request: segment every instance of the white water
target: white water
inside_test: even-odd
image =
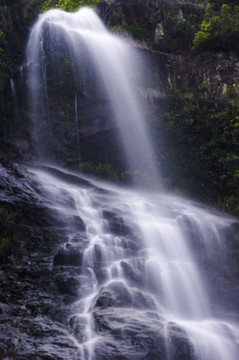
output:
[[[76,322],[80,324],[80,334],[75,335],[75,324],[71,326],[70,335],[78,347],[79,351],[76,358],[83,360],[97,360],[99,352],[110,344],[114,348],[116,340],[113,334],[116,330],[120,345],[112,354],[112,359],[117,359],[126,347],[134,349],[134,345],[127,345],[135,339],[129,337],[131,332],[141,332],[141,326],[148,330],[144,336],[152,330],[162,338],[165,349],[165,360],[175,359],[173,340],[174,334],[184,330],[184,338],[189,340],[194,353],[190,358],[197,360],[238,360],[239,328],[235,322],[236,314],[218,315],[217,298],[211,296],[210,288],[211,284],[198,264],[199,260],[196,253],[197,243],[204,249],[207,260],[213,258],[215,251],[223,263],[224,244],[221,235],[224,228],[233,221],[183,199],[155,194],[147,194],[106,186],[106,192],[99,189],[103,184],[87,187],[80,187],[54,176],[43,170],[34,170],[37,179],[41,182],[49,200],[49,206],[57,210],[58,215],[65,227],[68,241],[66,247],[83,246],[76,242],[77,236],[86,240],[79,276],[79,300],[74,304]],[[27,48],[29,71],[30,102],[35,121],[35,141],[40,153],[42,144],[38,137],[39,110],[43,107],[45,119],[48,115],[47,65],[50,57],[54,58],[61,49],[60,43],[67,44],[73,64],[76,70],[81,57],[91,59],[92,66],[99,75],[111,104],[112,116],[118,127],[123,151],[132,170],[141,162],[146,164],[157,182],[157,173],[154,157],[145,129],[142,113],[132,75],[137,73],[137,57],[132,48],[120,39],[108,33],[94,12],[88,9],[82,9],[74,14],[68,14],[58,10],[52,10],[41,16],[32,30]],[[81,217],[86,227],[85,233],[71,224],[69,218]],[[103,330],[99,327],[100,318],[105,321],[109,329]],[[225,313],[230,304],[225,304],[220,311]],[[77,117],[77,100],[75,96],[75,116]],[[46,42],[51,54],[45,52]]]
[[[142,166],[150,172],[153,178],[157,178],[157,172],[155,158],[148,138],[140,102],[136,78],[140,72],[139,60],[135,49],[124,41],[110,33],[107,30],[94,11],[87,8],[81,8],[78,12],[70,14],[59,10],[51,10],[41,15],[31,32],[27,47],[27,61],[29,69],[29,75],[30,101],[35,120],[36,133],[39,125],[39,114],[42,101],[45,114],[47,118],[48,97],[47,80],[48,75],[47,70],[48,63],[52,62],[52,66],[60,51],[65,51],[63,44],[67,46],[75,71],[81,71],[90,63],[93,71],[99,78],[102,83],[111,105],[112,121],[114,121],[118,130],[122,150],[129,170],[136,170]],[[38,142],[38,153],[42,151],[40,141],[35,133],[36,142]]]
[[[164,328],[165,343],[167,348],[167,359],[174,359],[171,341],[172,333],[169,328],[173,325],[185,330],[195,354],[189,359],[206,360],[237,360],[239,352],[239,326],[224,314],[222,318],[214,315],[217,299],[210,299],[207,279],[202,275],[192,252],[195,242],[203,243],[207,239],[206,245],[211,257],[216,255],[209,251],[212,245],[223,259],[223,229],[234,220],[222,216],[191,202],[175,197],[141,193],[118,188],[113,188],[99,183],[95,186],[103,185],[107,191],[100,190],[96,187],[84,188],[63,181],[42,170],[33,170],[44,188],[51,207],[57,210],[60,217],[78,216],[85,222],[88,244],[84,252],[80,276],[79,300],[75,305],[75,315],[84,328],[84,335],[78,343],[80,359],[89,360],[97,359],[95,348],[104,348],[105,344],[111,341],[108,333],[97,331],[94,315],[98,310],[101,315],[110,311],[116,312],[115,326],[120,324],[122,340],[127,341],[127,322],[147,325],[162,333],[162,323]],[[102,293],[113,291],[113,303],[102,309],[96,304]],[[119,219],[123,219],[121,231],[115,233],[106,214],[112,213]],[[74,240],[79,231],[70,228],[66,221],[65,225],[68,229],[68,246],[75,246]],[[195,231],[194,236],[189,235],[187,229],[188,222],[192,224]],[[158,314],[162,322],[155,323],[152,313]],[[115,291],[119,287],[128,299],[124,304],[124,295]],[[124,326],[126,334],[124,339]]]

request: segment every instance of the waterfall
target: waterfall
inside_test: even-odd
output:
[[[55,167],[30,170],[42,185],[42,191],[48,200],[48,206],[55,210],[64,229],[67,241],[56,251],[52,268],[61,267],[75,279],[78,285],[75,293],[77,300],[70,306],[68,328],[69,337],[77,347],[75,360],[110,360],[114,359],[129,360],[172,360],[176,359],[213,360],[237,360],[239,351],[239,333],[238,318],[233,298],[233,289],[225,284],[225,290],[219,284],[221,265],[227,263],[225,239],[226,231],[231,228],[235,220],[188,200],[159,192],[152,193],[117,187],[100,181],[83,178]],[[48,95],[50,91],[48,78],[50,71],[54,72],[63,58],[62,51],[70,57],[75,76],[81,72],[81,87],[84,83],[82,73],[89,71],[95,71],[110,102],[112,119],[116,125],[129,169],[133,170],[141,163],[145,164],[157,183],[158,177],[154,155],[150,145],[135,82],[138,60],[137,52],[121,39],[109,33],[93,11],[84,8],[71,15],[59,10],[52,10],[42,15],[32,29],[27,47],[27,59],[29,70],[30,103],[33,116],[37,151],[46,153],[41,133],[43,125],[47,131],[50,120]],[[76,124],[78,120],[77,84],[73,84],[73,119]],[[55,137],[53,133],[46,137]]]
[[[45,150],[41,148],[44,140],[38,137],[42,125],[38,114],[44,114],[44,121],[47,122],[48,112],[48,79],[59,65],[59,57],[64,62],[64,56],[69,56],[73,65],[75,76],[77,82],[77,75],[92,71],[100,78],[106,95],[110,102],[111,119],[116,125],[122,152],[124,152],[127,166],[130,171],[143,167],[157,180],[157,167],[147,134],[144,118],[137,89],[139,85],[135,81],[140,71],[138,58],[136,50],[131,46],[119,38],[109,33],[94,11],[87,8],[81,8],[78,12],[70,14],[59,10],[51,10],[41,15],[31,32],[27,47],[27,61],[29,69],[29,79],[30,101],[35,122],[35,136],[39,154]]]
[[[224,291],[210,281],[210,271],[200,267],[200,258],[208,256],[209,265],[215,257],[217,262],[226,263],[223,233],[234,223],[233,219],[184,199],[162,194],[151,194],[124,189],[100,182],[82,183],[82,179],[77,175],[66,173],[58,169],[33,170],[33,172],[42,185],[50,206],[56,210],[66,229],[67,241],[55,256],[54,267],[69,265],[76,253],[81,254],[71,264],[80,268],[75,275],[79,284],[78,299],[73,306],[72,314],[69,319],[70,328],[69,337],[77,343],[78,349],[75,359],[93,360],[128,359],[161,359],[234,360],[238,359],[239,343],[239,335],[238,316],[232,311],[230,303],[233,289],[225,304],[219,304]]]

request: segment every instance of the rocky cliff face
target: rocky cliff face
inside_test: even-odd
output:
[[[227,210],[236,212],[238,205],[235,198],[238,161],[237,134],[235,130],[238,125],[237,117],[239,112],[237,101],[239,90],[239,65],[237,52],[203,52],[197,53],[192,51],[192,40],[205,14],[205,7],[208,2],[190,1],[151,0],[146,1],[102,0],[96,7],[96,11],[111,30],[131,39],[133,46],[137,46],[147,63],[145,83],[140,90],[145,108],[147,120],[151,126],[158,158],[165,183],[170,187],[210,202]],[[121,171],[125,169],[114,139],[115,133],[99,84],[88,91],[77,90],[77,110],[75,106],[74,80],[66,62],[60,72],[52,75],[48,85],[52,92],[49,103],[50,120],[44,119],[40,128],[44,141],[48,144],[47,153],[55,153],[53,160],[69,167],[78,167],[79,157],[76,151],[78,142],[82,161],[94,163],[109,163]],[[10,5],[1,6],[2,20],[9,19],[6,29],[7,43],[2,45],[4,52],[0,53],[1,59],[0,87],[1,97],[0,103],[2,119],[0,153],[5,157],[17,159],[34,159],[34,141],[31,134],[31,116],[26,95],[25,68],[18,65],[24,65],[24,49],[28,33],[28,27],[34,17],[34,12],[29,4],[21,8],[23,22],[16,10],[17,1]],[[72,86],[66,92],[66,86],[60,85],[65,81]],[[196,159],[185,154],[194,154],[197,142]],[[185,169],[185,174],[180,176],[181,168]],[[78,119],[78,129],[76,125],[76,110]],[[50,133],[59,135],[48,138]],[[185,157],[190,159],[187,164]],[[221,151],[226,151],[225,157]],[[186,142],[184,138],[187,132]]]
[[[49,194],[31,169],[5,162],[0,164],[0,233],[0,359],[23,360],[82,360],[82,355],[79,344],[84,342],[86,328],[84,316],[80,313],[79,302],[90,290],[92,283],[84,280],[93,277],[91,272],[84,272],[83,259],[87,254],[86,249],[93,247],[95,256],[93,266],[99,285],[98,292],[92,300],[92,319],[95,331],[102,339],[104,345],[98,343],[94,349],[97,359],[107,360],[118,359],[124,360],[141,359],[155,360],[167,358],[167,352],[170,347],[170,359],[195,359],[195,354],[191,341],[184,329],[173,321],[168,321],[166,328],[170,346],[165,346],[165,318],[161,314],[147,291],[143,291],[143,277],[139,267],[130,266],[127,259],[137,263],[145,250],[138,231],[134,231],[134,225],[118,213],[116,205],[117,194],[97,186],[72,174],[68,174],[57,169],[45,168],[45,174],[51,174],[55,182],[62,181],[71,189],[71,185],[79,191],[88,191],[95,196],[95,211],[101,210],[108,236],[112,233],[116,240],[122,239],[123,251],[128,257],[121,261],[124,276],[131,285],[129,289],[116,277],[115,281],[104,281],[107,277],[104,258],[99,244],[89,246],[90,233],[78,212],[71,211],[75,208],[75,201],[62,192],[62,198]],[[227,304],[227,312],[238,313],[238,271],[233,254],[238,253],[238,222],[231,218],[221,229],[221,235],[225,235],[226,242],[231,262],[229,267],[224,255],[220,253],[213,237],[206,243],[188,216],[182,216],[181,221],[187,225],[187,237],[193,240],[191,245],[195,252],[195,256],[208,282],[210,296],[216,301],[212,305],[214,312],[224,318],[223,310]],[[65,211],[61,212],[60,207],[63,202]],[[172,209],[175,215],[180,209]]]
[[[238,165],[238,135],[237,131],[238,123],[238,100],[239,89],[237,80],[239,75],[238,56],[236,49],[229,52],[219,52],[211,51],[197,52],[192,50],[194,34],[199,30],[205,13],[205,6],[210,2],[186,1],[176,1],[162,0],[142,2],[136,1],[118,1],[102,0],[97,7],[98,11],[108,26],[113,30],[127,36],[131,36],[145,54],[148,63],[147,76],[147,84],[144,90],[147,112],[158,153],[158,158],[165,181],[170,187],[207,201],[235,213],[238,211],[237,193],[238,183],[237,173]],[[221,10],[221,2],[216,10]]]
[[[44,204],[43,198],[39,195],[39,186],[29,175],[26,169],[16,164],[1,165],[0,170],[0,210],[1,216],[0,261],[1,296],[0,301],[1,332],[0,347],[0,359],[36,359],[49,357],[47,348],[50,344],[52,358],[65,359],[64,353],[75,348],[68,339],[64,324],[67,312],[62,313],[61,309],[63,305],[51,268],[53,259],[53,255],[62,240],[63,234],[59,235],[54,217]],[[54,344],[56,336],[61,344],[65,343],[65,349],[63,353],[60,345]]]
[[[198,54],[192,50],[194,34],[197,30],[203,19],[205,13],[205,9],[200,1],[184,1],[180,2],[167,0],[158,0],[144,2],[138,1],[118,1],[102,0],[97,7],[98,11],[107,24],[113,31],[117,31],[122,34],[127,33],[135,39],[139,41],[139,46],[145,46],[156,58],[155,62],[161,65],[158,68],[158,77],[163,76],[163,80],[159,87],[163,95],[169,95],[171,89],[182,90],[184,96],[191,96],[195,95],[203,98],[205,95],[216,102],[225,99],[224,95],[228,86],[234,85],[238,93],[238,85],[234,82],[238,75],[238,56],[236,52],[226,53],[208,53]],[[203,81],[208,82],[208,93],[206,94],[199,88]],[[159,59],[163,59],[164,67],[160,64]],[[210,1],[205,1],[205,5]],[[155,86],[159,81],[155,81]]]
[[[34,17],[30,5],[17,12],[15,7],[9,3],[0,6],[2,24],[6,20],[7,43],[0,55],[0,156],[11,161],[1,161],[0,170],[0,359],[24,360],[29,359],[73,360],[78,350],[69,333],[79,339],[82,335],[81,325],[73,315],[75,310],[73,305],[78,296],[78,278],[84,243],[84,227],[80,219],[72,218],[68,221],[78,229],[81,236],[75,239],[76,247],[66,246],[65,230],[53,210],[49,210],[49,199],[44,196],[41,186],[25,168],[11,162],[23,160],[30,160],[34,157],[30,127],[30,116],[26,96],[26,88],[23,81],[24,69],[20,67],[24,62],[24,49],[29,31],[28,27]],[[228,111],[225,126],[220,125],[220,117],[227,107],[233,106],[239,90],[239,62],[237,53],[192,53],[191,48],[193,35],[192,27],[200,23],[204,13],[200,1],[134,0],[102,0],[96,10],[112,30],[133,38],[141,53],[148,62],[147,85],[142,91],[146,111],[156,137],[155,141],[158,151],[158,158],[164,166],[166,182],[173,182],[172,187],[191,188],[191,193],[201,194],[205,201],[216,188],[215,197],[220,192],[235,196],[238,190],[233,169],[238,165],[238,159],[234,157],[238,144],[235,134],[229,127],[238,123],[227,123],[239,115]],[[115,147],[114,132],[103,100],[98,90],[93,98],[84,93],[80,93],[81,103],[77,114],[82,121],[79,130],[83,160],[96,162],[109,162],[119,154]],[[211,275],[212,293],[216,298],[218,289],[223,288],[223,301],[234,297],[234,310],[238,310],[238,294],[236,279],[238,275],[238,225],[235,221],[230,229],[225,229],[234,269],[233,279],[235,286],[231,289],[231,273],[227,268],[223,269],[223,276],[218,275],[222,269],[212,269],[206,258],[197,250],[202,265]],[[51,102],[52,130],[57,131],[59,138],[54,145],[58,152],[57,159],[70,166],[74,166],[77,159],[73,156],[75,138],[74,117],[71,110],[75,106],[66,99],[70,106],[57,107],[58,102]],[[150,330],[147,323],[132,324],[129,316],[127,331],[131,342],[143,343],[133,355],[135,359],[145,359],[145,351],[149,352],[148,359],[166,358],[161,346],[163,339],[155,330]],[[111,287],[100,293],[96,303],[95,321],[99,331],[111,331],[116,345],[122,340],[115,326],[114,306],[106,311],[103,305],[110,304],[115,298],[124,296],[120,287]],[[192,351],[183,331],[172,323],[168,326],[176,358],[189,359]],[[111,346],[97,349],[99,359],[122,359],[132,360],[131,346],[126,342],[124,356],[119,355]],[[121,221],[112,214],[105,214],[111,230],[118,234],[125,229]],[[215,153],[219,148],[231,173],[226,179],[224,172],[214,168],[224,166],[222,161],[218,164],[218,158]],[[225,143],[219,143],[217,148],[211,144],[218,139],[218,133],[224,133]],[[147,338],[138,336],[138,327],[147,334]],[[58,93],[64,98],[64,89],[60,88]],[[205,148],[203,155],[199,151],[200,145]],[[227,156],[229,152],[233,155],[231,161]],[[213,173],[209,175],[209,162]],[[160,320],[155,319],[155,324],[159,326]],[[209,109],[213,115],[208,118]],[[210,194],[204,191],[208,186]],[[152,344],[156,344],[151,353]]]
[[[147,53],[149,77],[147,95],[152,100],[170,97],[173,91],[181,92],[182,96],[194,96],[215,104],[227,102],[231,88],[235,92],[234,97],[239,93],[239,86],[236,80],[239,76],[238,57],[236,53],[209,53],[197,54],[192,52],[192,42],[195,32],[203,18],[204,10],[200,1],[184,1],[180,2],[166,0],[134,1],[123,1],[103,0],[97,5],[96,9],[109,28],[122,34],[129,34],[140,47],[144,47]],[[1,55],[0,89],[1,93],[1,110],[5,126],[2,127],[2,152],[5,146],[13,147],[13,152],[21,155],[30,157],[32,152],[28,131],[29,123],[27,111],[26,90],[23,86],[20,70],[16,67],[24,65],[24,49],[28,33],[27,26],[29,26],[34,15],[31,6],[21,8],[23,21],[21,20],[16,8],[5,5],[1,7],[2,24],[5,24],[6,40],[4,51]],[[93,131],[95,116],[91,116],[93,119],[86,119],[80,132],[83,138],[93,132],[98,132],[98,128],[106,126],[100,121]],[[63,110],[60,115],[56,113],[56,117],[63,116],[66,120],[69,115]],[[13,94],[11,79],[15,81],[16,95]],[[16,102],[22,111],[16,114]],[[8,128],[9,122],[11,128],[16,128],[10,132]],[[85,127],[85,123],[90,126],[88,131]],[[84,118],[85,113],[78,116]]]

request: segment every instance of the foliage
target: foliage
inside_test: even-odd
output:
[[[39,6],[41,11],[45,12],[46,11],[52,8],[55,8],[57,5],[58,1],[56,0],[47,0],[45,1]]]
[[[142,27],[136,24],[127,24],[124,22],[123,21],[121,25],[113,26],[113,28],[112,29],[118,32],[122,31],[121,30],[125,31],[124,30],[129,34],[135,39],[142,41],[145,41],[147,37],[146,31],[143,30]]]
[[[133,171],[122,169],[124,168],[117,168],[109,162],[103,162],[95,163],[91,161],[85,161],[80,164],[80,170],[85,173],[105,179],[116,183],[120,182],[126,184],[136,183],[142,186],[146,186],[150,185],[152,178],[151,180],[150,174],[147,170],[145,165],[145,168],[137,169]]]
[[[202,94],[206,97],[208,95],[209,91],[209,83],[205,80],[204,79],[200,85],[199,84],[199,89]]]
[[[161,144],[158,145],[158,155],[167,184],[173,189],[176,188],[185,194],[192,195],[203,201],[207,200],[210,204],[231,212],[237,214],[239,205],[238,199],[239,195],[238,185],[239,177],[239,104],[235,103],[229,106],[224,105],[220,110],[205,102],[199,102],[197,98],[188,99],[184,99],[174,96],[171,100],[163,114],[163,118],[159,125],[159,119],[155,120],[154,129],[159,138],[161,131]]]
[[[213,4],[209,3],[206,8],[205,18],[201,24],[200,29],[195,35],[193,42],[193,50],[200,51],[206,50],[209,51],[215,50],[218,51],[229,51],[233,49],[238,49],[239,33],[239,5],[227,4],[223,4],[221,7],[220,13],[215,13]]]
[[[1,237],[0,240],[0,260],[5,258],[10,254],[12,247],[12,241],[11,237]]]
[[[225,97],[229,100],[233,100],[237,99],[237,93],[236,89],[234,85],[231,85],[227,86],[225,94]]]
[[[46,11],[52,8],[59,8],[66,11],[72,12],[78,10],[80,7],[85,6],[92,7],[96,5],[100,0],[48,0],[44,1],[41,7],[42,12],[43,11]]]
[[[173,16],[169,11],[166,16],[167,20],[169,20],[174,24],[175,24],[179,31],[180,30],[191,30],[192,28],[190,23],[185,20],[180,20],[176,18],[178,17]],[[193,19],[193,16],[191,16],[190,19]]]
[[[119,180],[117,171],[113,166],[113,165],[107,162],[103,163],[99,162],[101,163],[96,164],[90,161],[88,162],[83,162],[80,164],[80,168],[82,172],[96,176],[103,178],[107,180],[116,181],[116,182]]]
[[[3,31],[1,29],[0,31],[0,52],[1,52],[5,51],[2,49],[4,48],[6,44],[5,35]]]

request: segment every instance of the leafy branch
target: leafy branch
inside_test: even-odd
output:
[[[229,51],[233,49],[238,50],[239,34],[239,5],[235,5],[223,4],[219,13],[215,13],[213,4],[208,4],[206,8],[205,18],[201,24],[200,29],[195,35],[193,42],[193,50],[198,51],[210,50],[217,51]]]

